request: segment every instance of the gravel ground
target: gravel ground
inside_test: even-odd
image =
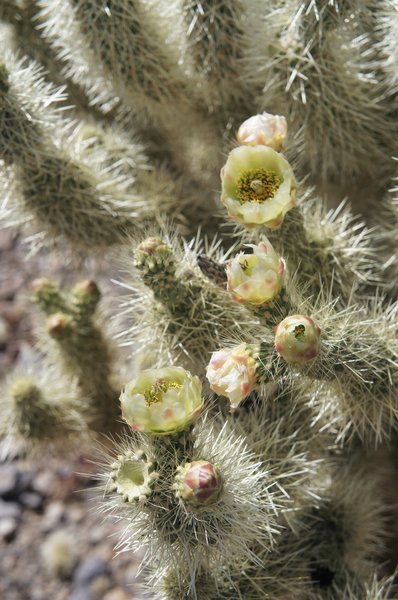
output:
[[[130,553],[115,554],[114,548],[122,525],[103,518],[94,508],[93,481],[81,474],[90,474],[95,467],[82,457],[72,460],[55,460],[44,456],[43,466],[37,466],[18,458],[9,464],[0,464],[0,599],[6,600],[137,600],[143,597],[141,587],[135,582],[138,557]],[[17,234],[9,231],[0,231],[0,365],[0,379],[17,367],[29,365],[35,358],[32,307],[30,300],[30,285],[33,278],[45,276],[62,282],[77,281],[77,269],[62,256],[43,253],[27,258],[27,249]],[[107,279],[107,266],[91,267],[82,270],[82,278],[97,276]]]
[[[93,492],[86,487],[91,484],[86,477],[75,473],[90,472],[90,464],[81,459],[72,463],[56,462],[49,468],[35,468],[28,464],[18,461],[0,467],[0,598],[8,600],[137,600],[143,597],[136,582],[137,557],[128,553],[122,553],[115,557],[113,549],[121,526],[103,518],[94,508]]]

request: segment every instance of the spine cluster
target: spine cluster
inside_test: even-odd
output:
[[[398,6],[396,0],[289,0],[244,2],[237,0],[3,0],[0,7],[0,216],[4,225],[27,232],[31,251],[41,253],[47,248],[65,259],[65,271],[77,270],[77,283],[66,287],[41,276],[33,282],[32,294],[37,314],[38,363],[9,375],[2,387],[0,406],[0,452],[2,457],[83,451],[99,458],[99,509],[124,523],[117,551],[142,550],[142,580],[153,600],[388,600],[397,597],[390,530],[395,518],[391,489],[396,478],[395,448],[398,428],[397,247],[398,216],[396,194],[398,43]],[[120,286],[120,300],[104,307],[99,284],[87,274],[96,263]]]

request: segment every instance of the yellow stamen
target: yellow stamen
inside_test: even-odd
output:
[[[293,332],[296,339],[303,339],[305,332],[305,326],[302,324],[300,324],[295,327]]]
[[[241,204],[248,202],[262,203],[274,197],[283,179],[273,171],[262,168],[258,169],[250,169],[244,172],[239,179],[237,185],[237,198]]]
[[[254,265],[250,267],[247,259],[245,259],[239,262],[241,268],[245,273],[246,275],[251,276],[253,271]]]
[[[170,389],[174,388],[180,388],[183,386],[176,382],[170,382],[163,379],[158,379],[149,389],[144,392],[144,395],[147,406],[152,406],[150,405],[154,403],[158,403],[163,401],[163,393]]]

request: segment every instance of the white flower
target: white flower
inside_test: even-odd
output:
[[[184,429],[193,421],[203,408],[202,387],[198,377],[192,375],[184,369],[179,367],[168,367],[159,369],[149,369],[142,372],[138,377],[127,384],[121,394],[122,417],[135,430],[159,435],[166,434],[171,434]]]
[[[213,353],[206,372],[207,378],[210,383],[211,389],[218,394],[228,397],[231,403],[231,408],[236,408],[240,403],[256,386],[256,371],[257,363],[254,357],[253,350],[250,350],[246,344],[242,344],[236,347],[223,349]]]
[[[231,151],[226,163],[221,171],[222,190],[221,201],[225,206],[231,218],[249,228],[262,224],[271,228],[278,228],[282,224],[285,214],[295,206],[295,201],[297,184],[292,169],[286,159],[272,148],[264,146],[241,146]]]
[[[237,137],[239,144],[252,146],[261,145],[270,147],[279,152],[283,149],[283,144],[287,134],[287,123],[284,116],[270,114],[270,113],[263,112],[262,114],[258,114],[251,117],[243,122],[238,130]]]
[[[274,299],[279,295],[283,285],[283,276],[285,268],[284,260],[278,255],[277,255],[270,242],[266,239],[257,245],[247,245],[253,249],[253,254],[240,253],[230,262],[226,269],[227,275],[227,288],[234,300],[242,304],[247,304],[257,306],[261,305]]]
[[[275,348],[280,355],[290,364],[304,364],[316,358],[319,352],[321,331],[318,325],[310,317],[301,315],[291,315],[283,320],[277,327],[275,333]]]

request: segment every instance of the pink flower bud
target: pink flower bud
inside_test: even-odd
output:
[[[311,317],[300,315],[291,315],[283,320],[276,328],[275,337],[275,348],[280,355],[290,364],[304,364],[316,358],[319,352],[320,346],[320,338],[321,330]]]
[[[236,408],[242,401],[256,386],[256,373],[257,363],[253,355],[253,350],[249,349],[246,344],[242,344],[236,347],[223,349],[213,353],[206,372],[207,378],[210,383],[211,389],[218,394],[228,397],[231,403],[231,408]]]
[[[285,117],[264,112],[251,117],[243,122],[238,131],[237,138],[239,144],[252,146],[261,145],[270,147],[279,152],[283,148],[283,144],[287,134],[287,123]]]
[[[223,486],[223,479],[218,469],[212,464],[206,461],[199,460],[191,463],[186,463],[183,467],[179,467],[174,486],[177,497],[189,505],[198,507],[209,505],[217,501],[221,493]]]
[[[265,239],[257,245],[246,245],[253,249],[253,253],[249,254],[241,253],[234,257],[226,269],[227,275],[227,288],[234,300],[242,304],[258,306],[271,301],[277,297],[282,289],[285,266],[284,260],[276,253],[268,239]]]

